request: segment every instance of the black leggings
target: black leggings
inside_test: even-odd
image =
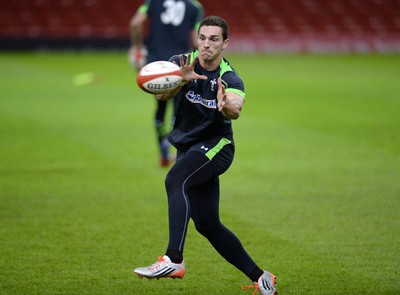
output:
[[[178,152],[177,161],[168,173],[165,183],[168,196],[169,220],[169,242],[168,249],[173,250],[177,250],[183,252],[189,218],[193,220],[197,231],[208,239],[214,248],[228,261],[248,276],[253,271],[259,267],[256,264],[246,252],[238,238],[227,228],[220,222],[219,213],[219,175],[226,171],[229,167],[233,159],[234,149],[232,144],[225,145],[221,150],[211,156],[206,152],[213,147],[207,148],[202,143],[193,147],[187,152]]]

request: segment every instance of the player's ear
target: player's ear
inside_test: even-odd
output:
[[[223,41],[223,49],[224,49],[228,46],[229,40],[230,39],[227,39]]]

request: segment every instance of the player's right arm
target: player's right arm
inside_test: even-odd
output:
[[[198,33],[198,29],[201,22],[204,17],[204,9],[201,3],[196,0],[191,2],[196,6],[196,14],[194,27],[190,33],[190,45],[192,49],[194,49],[198,48],[197,43]]]
[[[131,43],[134,47],[141,48],[143,45],[143,28],[144,24],[147,19],[147,8],[146,4],[143,4],[143,5],[139,7],[134,16],[131,18],[130,23],[130,35]]]
[[[138,9],[135,14],[131,19],[129,25],[131,45],[128,51],[129,60],[133,67],[138,70],[146,64],[147,55],[147,51],[143,43],[143,28],[148,17],[147,12],[148,8],[147,4],[142,4]]]

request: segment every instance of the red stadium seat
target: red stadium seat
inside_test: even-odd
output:
[[[213,14],[223,16],[230,25],[232,38],[257,42],[262,42],[276,38],[309,38],[313,36],[333,36],[350,38],[360,36],[400,36],[400,0],[279,0],[254,0],[250,1],[240,0],[227,2],[221,1],[201,0],[207,15]],[[116,38],[129,39],[129,20],[143,0],[20,0],[16,1],[2,1],[2,9],[0,13],[0,37],[28,38],[104,38],[111,39]]]

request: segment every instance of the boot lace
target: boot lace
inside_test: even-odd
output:
[[[163,257],[161,255],[159,258],[158,256],[158,261],[152,265],[150,266],[150,270],[154,272],[165,266],[167,263]]]

